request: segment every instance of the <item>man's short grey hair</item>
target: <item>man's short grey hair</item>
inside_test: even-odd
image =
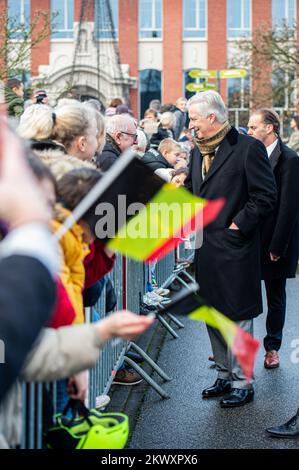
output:
[[[130,115],[125,114],[121,114],[119,115],[115,115],[106,119],[106,132],[111,135],[113,136],[115,134],[119,132],[132,132],[132,127],[137,127],[136,122]]]
[[[199,114],[204,117],[208,117],[211,114],[215,114],[216,118],[219,123],[224,123],[228,118],[228,111],[226,107],[222,98],[218,92],[212,90],[200,92],[195,95],[188,101],[187,106],[189,112],[190,106],[196,105],[198,109]]]

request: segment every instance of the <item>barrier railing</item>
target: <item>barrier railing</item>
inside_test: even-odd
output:
[[[47,400],[52,397],[51,407],[55,415],[56,395],[56,382],[45,384],[22,384],[22,431],[21,448],[34,449],[42,448],[43,429],[48,419],[47,415]],[[139,313],[139,291],[143,295],[146,289],[149,278],[149,266],[132,260],[117,257],[114,269],[108,276],[111,280],[116,293],[117,303],[116,309],[128,308],[135,313]],[[109,341],[102,350],[100,358],[94,368],[90,370],[87,402],[89,407],[95,407],[97,396],[108,393],[112,383],[114,375],[118,367],[122,363],[128,343],[124,341]],[[156,264],[155,272],[157,281],[161,286],[171,275],[175,261],[174,253],[170,253]],[[105,294],[103,293],[95,307],[86,309],[86,322],[94,322],[94,309],[102,318],[106,316],[105,307]]]

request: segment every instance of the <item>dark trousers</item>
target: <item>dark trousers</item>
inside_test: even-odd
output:
[[[243,370],[238,361],[231,351],[219,330],[213,328],[207,325],[207,328],[210,339],[217,372],[218,374],[217,378],[227,380],[231,382],[232,388],[243,389],[253,389],[253,379],[248,383],[246,379]],[[235,323],[246,332],[253,335],[253,319],[245,320]]]
[[[274,280],[264,280],[265,284],[267,299],[268,310],[267,314],[266,327],[267,334],[264,340],[264,346],[266,351],[279,350],[281,346],[283,329],[285,321],[286,309],[286,279],[276,279]]]

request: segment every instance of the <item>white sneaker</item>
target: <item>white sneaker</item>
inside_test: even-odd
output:
[[[154,292],[159,295],[162,296],[166,296],[171,292],[169,291],[171,290],[162,288],[156,287],[158,288],[154,288]]]
[[[163,297],[159,295],[154,292],[149,292],[145,294],[144,294],[143,298],[143,302],[150,305],[158,305],[163,299]]]
[[[96,403],[95,408],[98,409],[102,409],[106,407],[110,402],[111,399],[110,398],[108,395],[100,395],[96,397]]]

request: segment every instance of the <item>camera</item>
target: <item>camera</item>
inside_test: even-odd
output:
[[[39,93],[36,97],[36,104],[43,104],[43,101],[46,97],[47,99],[47,97],[46,93]]]

